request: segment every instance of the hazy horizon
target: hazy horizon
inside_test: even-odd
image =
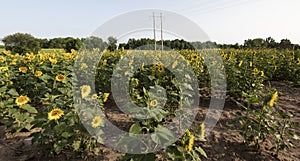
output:
[[[95,0],[85,1],[85,2],[76,0],[72,1],[68,0],[64,1],[52,0],[54,1],[42,1],[32,0],[24,1],[13,0],[9,1],[2,1],[2,8],[0,12],[1,23],[0,38],[17,32],[28,33],[38,38],[46,38],[67,37],[84,38],[89,36],[100,26],[109,20],[119,15],[136,10],[151,9],[156,9],[170,11],[186,17],[200,26],[203,30],[209,36],[210,40],[219,44],[233,44],[237,43],[241,44],[248,39],[273,37],[278,43],[282,39],[288,39],[295,44],[300,44],[300,31],[299,33],[300,23],[296,20],[300,14],[300,1],[296,0],[280,1],[282,0],[218,0],[214,1],[204,0],[188,0],[184,1],[174,0],[167,0],[163,1],[155,0],[143,2],[131,0],[127,1],[100,2]],[[144,19],[151,22],[151,14]],[[152,38],[151,35],[147,38]]]

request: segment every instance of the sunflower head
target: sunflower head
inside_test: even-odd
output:
[[[193,56],[192,54],[192,60],[197,60],[198,59],[198,55],[194,54]]]
[[[25,67],[20,67],[19,70],[20,72],[25,73],[27,72],[27,68]]]
[[[22,95],[18,97],[17,97],[15,101],[15,103],[19,106],[21,106],[26,104],[31,100],[26,96],[22,96]]]
[[[43,74],[42,71],[36,71],[34,75],[35,77],[39,77]]]
[[[64,114],[64,111],[58,108],[56,108],[54,109],[48,113],[48,120],[57,120],[61,118]]]
[[[82,98],[86,98],[91,92],[91,87],[88,85],[85,85],[81,86],[81,92]]]
[[[98,95],[97,94],[93,94],[92,97],[92,99],[97,99],[98,97]]]
[[[91,123],[93,128],[96,128],[102,125],[103,121],[101,117],[99,116],[97,116],[93,118],[92,123]]]
[[[159,65],[158,68],[158,72],[160,72],[160,73],[164,71],[164,69],[163,65]]]
[[[157,106],[158,102],[157,100],[153,100],[150,102],[150,106],[153,107]]]
[[[60,82],[64,81],[66,77],[64,75],[60,74],[59,73],[56,77],[56,81]]]
[[[4,62],[5,60],[6,59],[2,56],[0,56],[0,63]]]

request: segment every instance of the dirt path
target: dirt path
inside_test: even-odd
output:
[[[232,102],[227,102],[222,115],[221,118],[212,132],[207,138],[207,142],[204,143],[203,146],[208,155],[209,160],[240,161],[275,160],[285,160],[290,161],[299,160],[300,156],[300,142],[296,142],[296,148],[283,152],[279,155],[279,159],[274,158],[271,154],[268,148],[270,147],[270,141],[261,146],[265,149],[263,152],[258,152],[251,148],[245,146],[242,141],[242,137],[238,133],[236,125],[235,123],[238,121],[237,117],[232,114],[241,110]],[[9,135],[5,134],[3,127],[0,127],[0,161],[40,161],[51,160],[55,161],[58,160],[62,161],[67,159],[63,156],[61,156],[54,158],[46,158],[41,155],[40,148],[36,145],[31,145],[31,139],[28,137],[30,133],[21,133],[13,137]],[[295,116],[294,120],[300,123],[300,88],[295,88],[285,83],[277,82],[273,82],[272,84],[279,92],[279,96],[278,107]],[[97,158],[91,158],[88,160],[115,160],[122,155],[104,147],[100,149],[105,154]],[[129,120],[124,120],[124,115],[115,110],[108,110],[106,115],[117,122],[118,118],[121,119],[122,124],[120,126],[128,130],[128,125],[123,123]],[[205,113],[207,110],[208,102],[204,102],[200,105],[204,107],[199,108],[200,113]],[[297,127],[295,131],[298,136],[300,136],[300,127]],[[199,115],[197,120],[201,121],[203,116]]]

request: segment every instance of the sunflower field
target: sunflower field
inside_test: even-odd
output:
[[[90,155],[97,155],[101,153],[97,147],[104,143],[106,138],[99,137],[106,131],[100,129],[105,125],[102,114],[93,109],[85,113],[80,110],[86,107],[75,109],[75,102],[82,102],[84,107],[89,105],[84,102],[90,99],[98,103],[97,108],[104,109],[111,108],[107,102],[113,102],[111,82],[113,78],[117,80],[120,74],[126,75],[127,80],[120,80],[130,82],[128,86],[131,102],[139,107],[149,107],[154,114],[152,118],[143,121],[136,119],[128,131],[137,134],[144,134],[153,132],[170,121],[176,116],[181,103],[190,103],[185,101],[180,101],[184,97],[189,98],[190,92],[181,97],[177,80],[169,69],[180,70],[185,73],[183,64],[190,66],[196,77],[200,98],[211,96],[211,80],[209,71],[205,61],[202,56],[208,51],[195,51],[191,50],[171,51],[162,53],[158,56],[165,60],[177,60],[170,62],[162,62],[158,59],[155,63],[146,65],[140,60],[126,56],[132,53],[140,53],[145,57],[154,51],[128,51],[120,50],[113,52],[105,50],[101,53],[101,58],[95,58],[91,53],[85,62],[89,62],[99,59],[98,65],[89,66],[96,63],[75,63],[84,53],[73,50],[68,54],[62,50],[43,51],[38,54],[29,53],[25,55],[13,54],[5,50],[0,53],[0,116],[1,122],[9,132],[16,133],[26,130],[30,131],[36,129],[32,136],[32,142],[40,144],[45,153],[53,155],[64,153],[69,157],[80,157],[85,158]],[[255,139],[251,137],[255,132],[260,136],[265,137],[271,133],[277,134],[277,126],[268,124],[272,126],[273,132],[267,130],[263,135],[264,129],[250,129],[245,125],[254,124],[265,125],[265,120],[272,122],[271,118],[263,116],[268,112],[277,113],[271,110],[276,103],[278,95],[275,89],[268,86],[269,81],[277,80],[293,82],[295,86],[300,86],[300,51],[280,50],[243,50],[227,49],[225,50],[217,50],[223,60],[223,65],[218,67],[225,69],[227,86],[226,99],[236,101],[248,112],[247,116],[241,115],[241,125],[244,131],[243,135],[246,141],[258,143],[259,138]],[[194,142],[205,142],[204,130],[205,126],[202,122],[192,129],[184,129],[184,135],[165,149],[165,157],[174,160],[180,158],[184,160],[196,160],[206,156],[205,151],[199,144],[195,145]],[[154,86],[164,87],[166,98],[159,95],[154,96],[149,91]],[[95,84],[91,86],[90,81],[78,73],[78,69],[85,72],[96,71],[89,73],[95,79]],[[155,143],[161,143],[161,139],[167,139],[172,134],[166,130],[161,136],[156,136],[152,138]],[[191,90],[196,89],[196,86],[188,86],[193,78],[186,77],[182,85],[184,89]],[[117,65],[121,59],[128,59],[128,64],[123,68]],[[142,156],[131,154],[126,154],[123,159],[132,158]],[[142,64],[135,72],[132,67],[136,63]],[[89,130],[93,130],[100,135],[94,136],[90,135]],[[252,111],[252,105],[259,106],[258,111]],[[259,117],[250,116],[251,111],[255,114],[260,113]],[[73,97],[76,92],[80,96],[80,100]],[[119,144],[128,144],[125,139],[121,140]],[[287,120],[289,116],[282,114],[282,119]],[[162,108],[158,108],[162,102],[166,105]],[[280,141],[280,147],[285,144],[284,140]],[[180,57],[175,58],[174,53],[179,53]],[[75,82],[77,91],[73,91]],[[112,78],[114,72],[119,74]],[[150,154],[146,157],[150,158],[154,156]],[[84,121],[81,116],[86,116]],[[252,121],[257,118],[260,121]],[[88,128],[82,124],[88,124]],[[212,61],[212,66],[216,65]]]

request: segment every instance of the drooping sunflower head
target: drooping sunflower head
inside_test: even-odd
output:
[[[97,116],[93,118],[92,123],[91,123],[93,128],[96,128],[102,125],[103,121],[101,117],[99,116]]]
[[[48,120],[57,120],[61,118],[64,114],[64,111],[58,108],[56,108],[54,109],[48,113]]]
[[[35,77],[39,77],[43,74],[42,71],[36,71],[34,75]]]
[[[22,96],[17,97],[15,101],[15,103],[19,106],[21,106],[26,104],[31,100],[26,96],[20,95]]]
[[[61,82],[65,80],[67,78],[62,74],[58,74],[56,77],[56,81],[57,81]]]
[[[86,98],[91,92],[91,87],[88,85],[85,85],[81,86],[81,92],[82,98]]]

